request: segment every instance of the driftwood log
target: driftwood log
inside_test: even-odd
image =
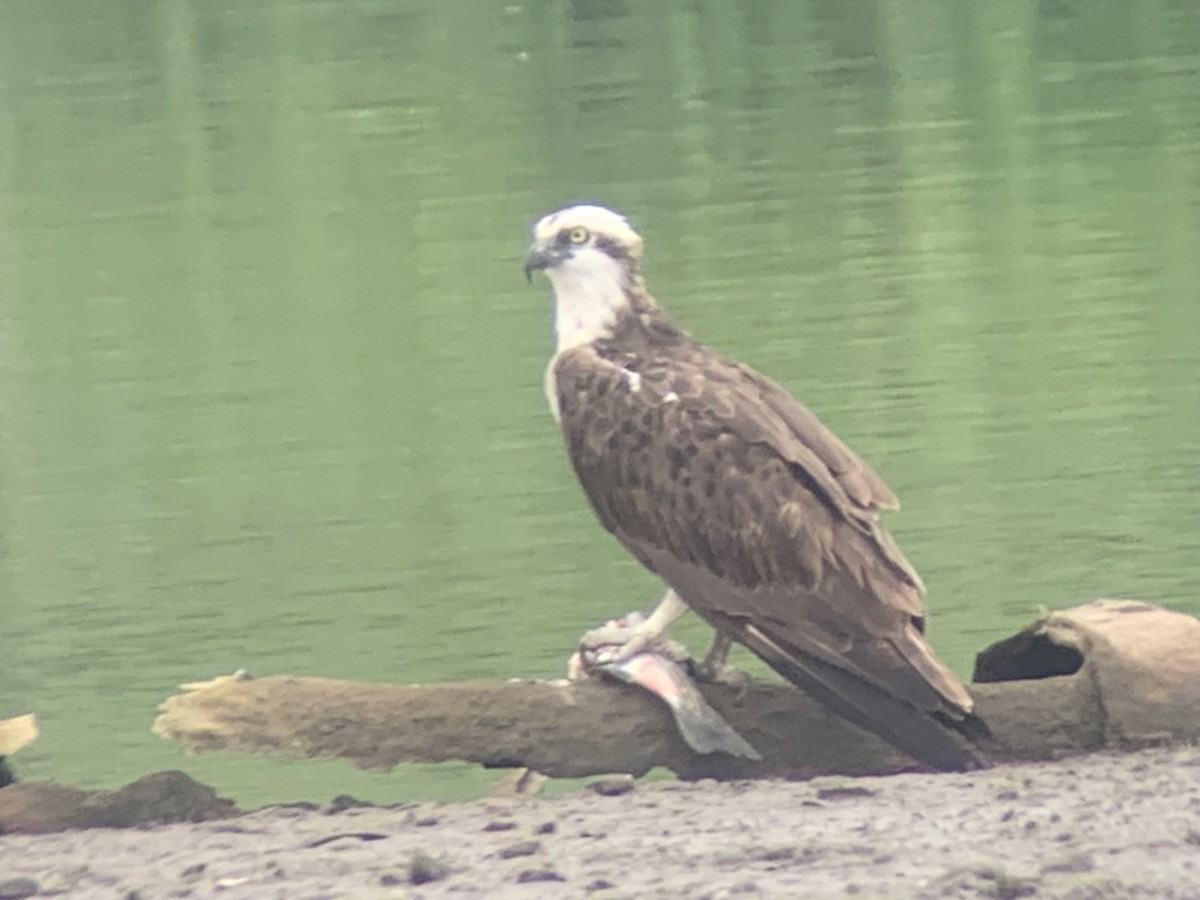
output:
[[[663,765],[685,778],[777,776],[900,771],[916,765],[879,739],[831,715],[808,696],[786,684],[754,680],[743,690],[723,685],[702,686],[704,697],[763,757],[762,761],[737,760],[720,754],[696,755],[681,739],[663,702],[638,687],[606,680],[478,682],[414,685],[359,683],[317,677],[234,675],[192,685],[165,701],[153,731],[195,752],[220,750],[308,758],[340,758],[364,769],[385,770],[401,762],[471,761],[487,767],[526,767],[556,778],[622,772],[638,775]],[[996,761],[1046,759],[1092,750],[1200,740],[1200,619],[1138,602],[1104,600],[1049,615],[978,655],[972,692],[994,738],[985,749]]]

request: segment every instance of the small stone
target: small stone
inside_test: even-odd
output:
[[[0,881],[0,900],[20,900],[37,895],[40,889],[38,881],[28,878],[14,878]]]
[[[444,861],[423,852],[418,851],[412,858],[409,865],[408,882],[414,885],[420,885],[444,879],[449,873],[449,867]]]
[[[1037,893],[1037,888],[1031,881],[1011,874],[998,869],[982,869],[976,873],[981,880],[992,883],[985,888],[988,894],[1001,900],[1016,900],[1021,897],[1031,896]]]
[[[535,840],[528,840],[503,848],[499,852],[500,859],[508,859],[529,856],[533,855],[539,851],[541,846],[539,842]]]
[[[867,788],[858,786],[837,786],[818,790],[817,795],[818,799],[822,801],[851,799],[875,796],[876,792]]]
[[[624,775],[615,776],[597,779],[588,784],[588,788],[600,796],[612,797],[624,795],[633,791],[635,782],[632,776]]]
[[[486,824],[483,830],[486,832],[498,832],[514,830],[517,826],[515,822],[509,821],[493,820]]]
[[[1200,830],[1191,829],[1185,834],[1184,840],[1188,845],[1200,847]]]
[[[183,870],[180,877],[187,883],[193,883],[201,879],[205,871],[206,867],[206,863],[199,863],[188,867]]]
[[[1090,853],[1081,852],[1058,859],[1047,864],[1042,867],[1042,873],[1060,872],[1065,873],[1078,873],[1092,871],[1095,867],[1095,863]]]
[[[783,846],[781,847],[766,848],[757,854],[756,859],[760,861],[769,862],[776,862],[790,860],[795,856],[795,848],[791,847]]]
[[[332,799],[328,805],[322,810],[324,814],[333,815],[355,808],[364,808],[376,806],[375,804],[355,798],[346,794],[340,794]]]
[[[542,835],[555,833],[556,829],[556,823],[552,822],[545,822],[535,828],[535,834]]]
[[[566,880],[554,870],[544,869],[542,870],[525,870],[520,873],[517,878],[518,883],[550,882],[552,881],[561,882]]]
[[[606,879],[598,878],[588,884],[585,888],[585,892],[590,893],[613,889],[617,886]]]
[[[438,825],[440,820],[434,816],[429,816],[417,819],[413,824],[417,827],[432,827]]]

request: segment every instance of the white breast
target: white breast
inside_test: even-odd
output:
[[[561,353],[555,353],[548,362],[545,370],[543,383],[545,395],[551,412],[556,422],[561,422],[558,391],[555,372],[555,368]]]

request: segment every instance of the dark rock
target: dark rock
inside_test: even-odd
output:
[[[262,808],[274,811],[282,815],[296,818],[304,816],[306,813],[318,811],[320,808],[319,804],[308,801],[295,801],[272,805]]]
[[[998,869],[984,869],[977,872],[980,880],[984,883],[981,887],[981,894],[1003,900],[1016,900],[1021,897],[1030,896],[1037,893],[1037,887],[1033,882],[1027,879],[1018,877]]]
[[[784,846],[780,847],[764,848],[753,857],[759,861],[772,862],[786,861],[794,858],[796,854],[795,848],[791,847]]]
[[[1084,852],[1079,852],[1050,862],[1044,865],[1041,870],[1043,874],[1048,873],[1076,873],[1092,871],[1095,867],[1095,862],[1091,854]]]
[[[77,820],[77,827],[124,827],[152,823],[198,822],[231,817],[241,813],[233,802],[219,797],[212,788],[199,783],[181,771],[173,770],[147,775],[115,791],[98,792],[87,798],[81,806]]]
[[[379,832],[348,832],[328,835],[309,841],[305,846],[314,848],[345,839],[352,839],[366,842],[386,839],[389,835]]]
[[[535,828],[535,834],[542,835],[555,833],[556,829],[556,823],[552,822],[545,822]]]
[[[615,776],[606,778],[600,778],[589,783],[587,787],[598,795],[612,797],[623,795],[632,792],[636,783],[631,776]]]
[[[600,891],[614,889],[616,885],[606,879],[598,878],[588,884],[585,888],[585,892],[592,893]]]
[[[545,869],[541,870],[525,870],[520,873],[517,878],[517,883],[556,882],[560,882],[565,881],[565,878],[553,870]]]
[[[503,848],[499,852],[500,859],[508,859],[533,855],[539,851],[541,846],[539,841],[534,840],[528,840]]]
[[[368,801],[360,800],[349,795],[342,794],[333,798],[327,806],[322,811],[326,814],[337,814],[353,808],[367,808],[374,807],[377,805]]]
[[[408,882],[414,885],[420,885],[441,880],[447,877],[450,871],[447,863],[443,860],[422,852],[418,851],[412,858],[409,864],[408,875]]]
[[[20,900],[38,895],[40,887],[37,881],[29,878],[15,878],[0,881],[0,900]]]
[[[0,790],[0,832],[38,833],[75,828],[104,827],[130,827],[144,824],[209,821],[238,815],[240,811],[231,801],[218,797],[213,789],[201,784],[180,771],[165,771],[145,776],[115,791],[89,791],[48,781],[25,782]]]
[[[48,781],[34,781],[15,784],[0,791],[0,833],[38,833],[62,830],[73,826],[73,819],[83,802],[90,794],[85,790]]]
[[[817,795],[818,799],[824,801],[870,797],[874,796],[876,792],[864,787],[854,786],[837,786],[818,790]]]
[[[494,820],[487,823],[484,827],[484,832],[497,832],[513,830],[517,827],[516,823],[512,821]]]

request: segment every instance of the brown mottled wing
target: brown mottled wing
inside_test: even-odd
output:
[[[878,474],[846,445],[806,407],[776,383],[743,365],[737,365],[737,371],[753,385],[768,408],[777,415],[790,431],[789,437],[781,442],[780,449],[786,452],[787,447],[793,440],[799,442],[817,456],[828,471],[838,482],[852,503],[864,510],[899,509],[898,498]]]
[[[881,480],[807,410],[771,382],[697,345],[686,345],[664,360],[612,353],[608,360],[592,345],[561,353],[553,367],[560,414],[571,462],[601,522],[639,560],[677,590],[693,610],[755,651],[776,669],[864,727],[881,716],[890,716],[910,730],[924,726],[909,721],[917,710],[961,715],[972,707],[968,693],[923,641],[920,629],[923,608],[920,581],[877,520],[876,508],[895,500]]]
[[[556,374],[560,404],[588,414],[574,419],[564,410],[562,425],[569,441],[582,440],[579,448],[602,469],[622,462],[636,465],[643,478],[664,474],[692,480],[686,485],[655,484],[656,503],[699,501],[707,486],[731,497],[704,498],[725,528],[737,521],[750,532],[764,513],[779,518],[770,570],[783,569],[793,581],[828,565],[851,572],[864,582],[875,581],[877,601],[895,605],[923,627],[923,586],[917,574],[879,522],[877,508],[896,505],[896,497],[877,474],[798,401],[772,381],[695,343],[681,346],[669,360],[610,362],[591,347],[579,347],[557,359]],[[639,434],[609,434],[609,417],[638,425]],[[680,453],[697,453],[702,446],[708,456],[718,452],[723,459],[690,459],[676,466]],[[833,544],[834,533],[857,530],[865,540],[842,539]],[[651,487],[642,483],[626,498],[646,500]],[[617,458],[599,452],[603,441],[623,452]],[[863,560],[835,558],[853,548],[866,555]],[[639,390],[632,391],[628,372],[636,370]],[[824,563],[804,552],[824,549]],[[614,484],[611,478],[601,478],[598,484]],[[588,394],[601,394],[601,404]]]
[[[904,571],[904,577],[923,595],[924,586],[917,573],[896,545],[888,532],[878,525],[877,512],[882,509],[899,509],[899,500],[879,475],[844,443],[805,406],[777,384],[744,365],[737,364],[736,369],[770,412],[776,414],[785,431],[775,423],[769,440],[779,452],[810,471],[823,469],[840,487],[849,505],[841,510],[843,515],[860,521],[893,564]],[[921,619],[919,626],[923,628],[923,606],[919,604],[909,612]],[[816,457],[821,465],[815,467],[811,457]]]

